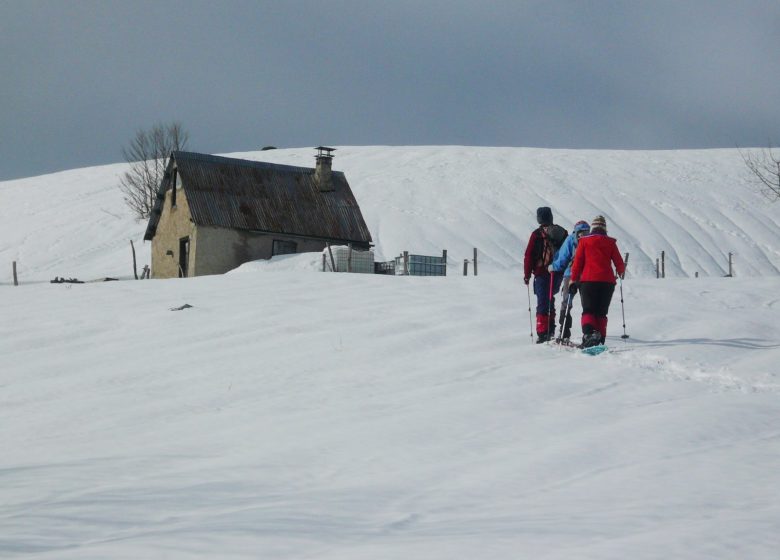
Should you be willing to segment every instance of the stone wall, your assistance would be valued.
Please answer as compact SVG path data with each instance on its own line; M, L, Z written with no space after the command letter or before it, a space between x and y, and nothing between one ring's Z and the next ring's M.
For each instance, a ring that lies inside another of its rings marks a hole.
M273 240L291 241L297 243L297 253L310 252L321 252L325 247L325 243L321 241L302 238L296 238L273 234L261 234L223 228L206 227L200 226L197 231L197 252L190 257L194 266L194 275L221 274L235 268L241 264L254 260L272 258Z
M183 188L179 188L177 194L177 206L171 207L171 189L167 191L162 213L152 244L151 258L152 262L152 278L175 278L179 276L179 254L180 238L190 237L190 258L187 276L193 276L193 261L192 256L196 254L196 245L195 226L190 219L191 215Z
M191 214L184 190L179 186L177 193L176 207L171 206L171 190L167 191L162 213L152 244L152 278L179 278L180 242L182 238L189 237L189 259L186 276L197 276L224 273L248 261L272 258L273 240L290 241L297 243L297 252L321 252L325 247L324 241L270 234L263 234L225 228L198 226L192 223Z

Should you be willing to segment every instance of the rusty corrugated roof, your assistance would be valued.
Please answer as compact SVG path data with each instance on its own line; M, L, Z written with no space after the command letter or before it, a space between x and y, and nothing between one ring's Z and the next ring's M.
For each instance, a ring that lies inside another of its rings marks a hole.
M154 237L161 214L166 191L170 188L172 169L176 167L194 222L199 225L319 238L334 241L367 244L371 242L371 237L354 196L343 172L332 171L333 191L321 192L314 178L315 169L267 163L188 152L172 152L144 238L150 240Z

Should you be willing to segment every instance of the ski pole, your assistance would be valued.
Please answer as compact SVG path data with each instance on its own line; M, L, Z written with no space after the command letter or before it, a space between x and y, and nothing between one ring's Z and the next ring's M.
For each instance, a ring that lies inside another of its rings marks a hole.
M561 310L559 314L559 318L558 323L560 327L558 336L555 341L558 342L562 339L562 335L565 322L565 315L566 311L565 300L562 304ZM563 295L562 298L563 300Z
M561 309L558 320L558 324L560 325L559 333L556 339L556 343L560 342L562 335L563 327L565 320L565 316L566 302L569 295L564 295L564 288L568 288L567 287L568 282L564 278L561 290L561 296L562 302Z
M534 344L533 337L533 323L531 309L530 284L526 284L527 288L528 296L528 308L529 316L530 336L532 345Z
M565 305L562 301L562 307L560 317L560 330L558 338L558 342L563 340L563 333L571 305L571 303L573 296L571 292L567 290L567 295Z
M621 307L623 322L623 330L624 332L621 338L625 340L629 338L629 336L626 332L626 327L624 305L624 301L622 285L622 280L625 273L625 267L627 267L629 254L626 253L624 272L619 278Z
M554 306L553 302L554 292L553 288L554 284L554 272L550 270L550 281L549 298L548 305L547 328L547 333L548 340L551 339L555 332Z

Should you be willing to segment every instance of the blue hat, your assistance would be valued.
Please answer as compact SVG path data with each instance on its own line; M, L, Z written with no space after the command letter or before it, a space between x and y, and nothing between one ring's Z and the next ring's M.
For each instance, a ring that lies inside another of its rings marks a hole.
M573 231L576 232L589 232L590 228L590 226L586 221L582 220L579 220L574 226Z

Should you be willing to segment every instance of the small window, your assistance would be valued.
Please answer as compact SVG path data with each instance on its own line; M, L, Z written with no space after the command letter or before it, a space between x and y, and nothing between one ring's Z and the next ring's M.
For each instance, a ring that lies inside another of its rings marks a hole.
M297 253L297 243L289 241L273 240L272 256L289 254L293 254Z

